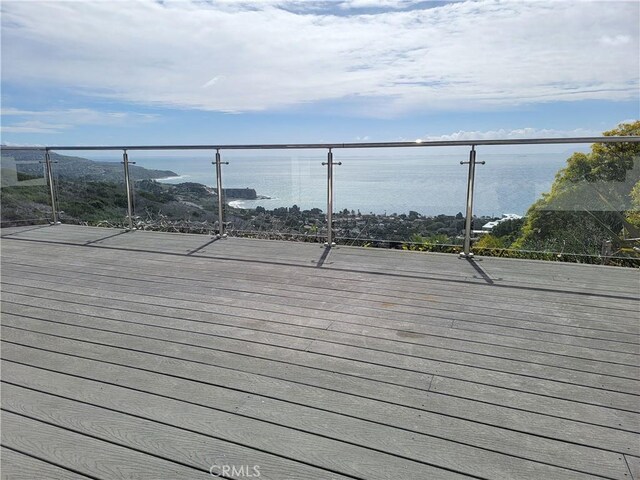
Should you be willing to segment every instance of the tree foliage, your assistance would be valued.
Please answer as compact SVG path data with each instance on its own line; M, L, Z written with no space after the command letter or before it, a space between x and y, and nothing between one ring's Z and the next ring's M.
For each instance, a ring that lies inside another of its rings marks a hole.
M514 242L513 247L521 249L589 254L600 254L604 242L610 241L616 250L623 246L625 236L639 226L640 220L637 209L640 205L640 143L594 144L589 153L575 152L567 161L566 167L559 171L549 193L545 194L530 207L519 238ZM620 125L615 129L605 132L604 136L619 136L640 135L640 121Z

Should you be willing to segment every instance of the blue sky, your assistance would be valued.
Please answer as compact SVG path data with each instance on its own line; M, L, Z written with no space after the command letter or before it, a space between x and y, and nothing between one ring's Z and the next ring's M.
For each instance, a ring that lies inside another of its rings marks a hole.
M8 1L2 1L2 143L18 145L175 144L390 141L400 140L595 135L623 121L640 118L640 4L636 2L545 1L525 2L428 2L405 0L382 0L144 1Z

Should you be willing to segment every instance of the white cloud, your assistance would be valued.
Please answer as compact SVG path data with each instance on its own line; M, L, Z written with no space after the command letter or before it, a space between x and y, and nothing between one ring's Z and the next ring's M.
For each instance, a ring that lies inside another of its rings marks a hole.
M339 3L340 8L346 9L369 8L374 8L378 9L387 8L398 9L408 7L415 4L420 3L420 0L344 0Z
M639 96L639 3L618 1L615 8L603 8L599 2L464 2L407 11L394 8L411 3L393 0L388 11L373 15L351 14L332 15L325 3L268 0L263 2L194 2L182 1L150 2L28 2L8 1L2 2L2 76L6 82L63 86L87 94L139 103L232 112L256 111L322 104L340 104L351 113L390 116L412 111L480 109L563 100L628 100ZM343 5L364 6L369 0L349 0Z
M501 129L485 131L460 131L447 134L434 136L428 135L420 140L427 141L490 140L506 139L556 138L567 138L584 137L601 136L601 132L585 129L562 130L554 129L541 129L529 127L515 129Z
M603 35L600 40L603 44L611 46L619 46L624 45L630 43L631 39L630 35L614 35L616 36Z
M43 134L59 133L63 130L70 128L70 125L64 124L53 124L35 120L33 121L27 121L19 122L9 125L2 125L1 129L3 133L45 133Z
M5 147L46 147L46 145L34 143L30 143L28 144L22 143L8 142L2 141L2 146ZM9 148L5 148L5 150L10 150Z
M47 110L43 111L29 110L24 110L13 108L2 108L1 112L2 118L15 118L14 122L7 125L5 119L1 128L3 133L57 133L81 125L130 125L154 120L159 116L151 114L144 114L132 112L103 112L91 109L81 108L62 110Z

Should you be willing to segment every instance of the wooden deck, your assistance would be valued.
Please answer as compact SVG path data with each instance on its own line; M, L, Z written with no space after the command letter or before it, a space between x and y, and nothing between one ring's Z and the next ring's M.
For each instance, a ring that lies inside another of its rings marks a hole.
M319 245L233 238L214 241L206 236L113 230L65 225L2 229L2 478L183 479L231 478L290 479L569 479L598 478L640 480L640 274L632 269L488 258L467 261L448 255L342 247L327 251Z

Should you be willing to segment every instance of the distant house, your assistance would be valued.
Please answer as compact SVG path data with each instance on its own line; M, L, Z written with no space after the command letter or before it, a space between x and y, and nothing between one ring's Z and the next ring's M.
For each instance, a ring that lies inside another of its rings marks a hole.
M486 232L487 232L491 231L494 227L503 222L511 220L517 220L522 218L522 216L515 214L503 214L501 218L497 220L490 222L489 222L482 226L482 230Z

